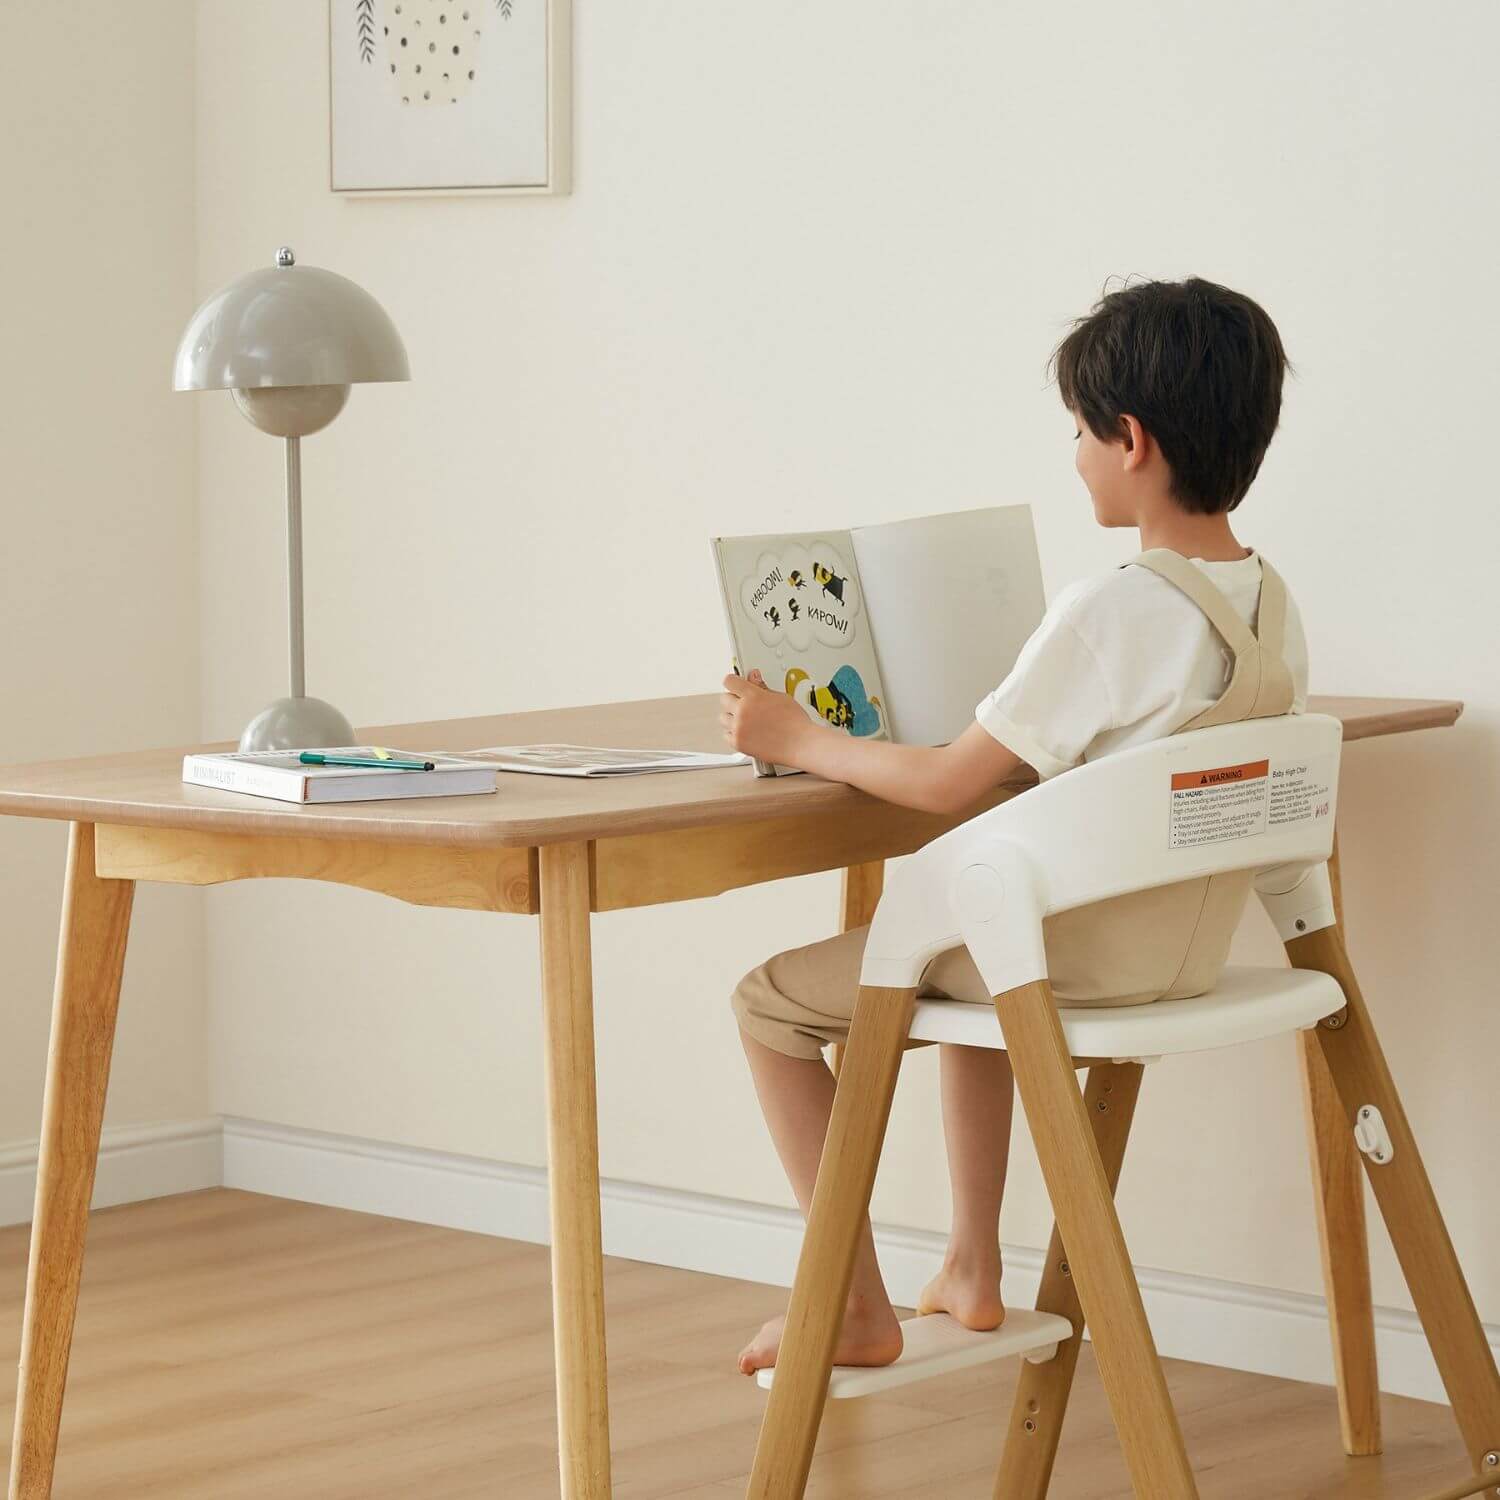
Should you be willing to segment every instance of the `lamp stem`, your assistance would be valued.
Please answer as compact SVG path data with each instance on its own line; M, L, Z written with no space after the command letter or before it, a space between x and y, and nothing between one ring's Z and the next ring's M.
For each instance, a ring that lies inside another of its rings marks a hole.
M304 607L301 505L300 436L286 438L287 533L290 697L305 698Z

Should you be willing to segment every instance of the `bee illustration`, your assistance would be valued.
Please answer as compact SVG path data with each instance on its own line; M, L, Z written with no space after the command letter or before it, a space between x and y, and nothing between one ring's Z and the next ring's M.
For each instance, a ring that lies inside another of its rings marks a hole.
M797 702L834 727L842 729L857 737L883 734L883 710L879 697L868 697L860 674L851 666L846 664L835 671L826 686L815 683L806 671L795 668L787 670L784 690Z
M846 578L835 574L829 568L814 560L812 568L814 581L821 585L825 597L831 594L840 604L844 603L843 591Z
M797 668L788 671L786 691L835 728L848 729L853 722L853 708L847 695L833 684L821 685L812 682L807 673Z
M788 576L788 581L794 589L798 589L805 588L806 582L799 571L793 570Z
M773 628L779 628L781 624L781 620L779 612L776 607L773 605L763 612L764 617L768 619Z

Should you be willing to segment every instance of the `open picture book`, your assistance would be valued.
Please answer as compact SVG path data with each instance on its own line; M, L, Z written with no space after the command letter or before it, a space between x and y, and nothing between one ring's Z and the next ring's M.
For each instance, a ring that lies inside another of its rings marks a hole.
M713 538L736 669L742 676L758 669L769 687L790 694L811 715L841 733L919 745L949 744L972 722L976 705L1004 679L1044 613L1043 588L1030 506L1018 505L956 512L838 531ZM757 775L773 775L795 769L756 761Z

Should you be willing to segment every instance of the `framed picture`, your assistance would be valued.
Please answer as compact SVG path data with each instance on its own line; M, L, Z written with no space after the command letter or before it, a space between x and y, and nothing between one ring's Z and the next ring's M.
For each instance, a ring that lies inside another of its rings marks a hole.
M570 190L570 118L571 0L329 0L330 190L349 197L457 194L559 194Z

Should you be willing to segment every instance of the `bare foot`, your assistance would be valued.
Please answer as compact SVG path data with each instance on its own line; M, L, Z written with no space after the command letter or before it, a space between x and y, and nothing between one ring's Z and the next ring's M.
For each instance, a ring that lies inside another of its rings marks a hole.
M903 1349L903 1339L899 1321L890 1303L882 1307L850 1306L834 1354L835 1365L880 1366L895 1362ZM738 1368L747 1376L775 1365L785 1319L780 1316L766 1323L738 1357Z
M1004 1323L1005 1309L1000 1292L999 1267L978 1275L946 1264L923 1291L917 1306L919 1315L945 1311L967 1328L978 1331L992 1331Z

